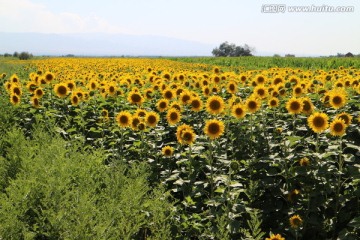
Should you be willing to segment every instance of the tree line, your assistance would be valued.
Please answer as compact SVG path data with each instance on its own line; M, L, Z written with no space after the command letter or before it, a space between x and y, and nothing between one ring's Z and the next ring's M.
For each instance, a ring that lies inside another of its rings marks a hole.
M12 57L19 58L21 60L27 60L33 57L33 54L32 54L28 52L24 52L26 51L20 52L20 53L16 51L17 52L15 52L12 54L6 53L1 56L6 57Z

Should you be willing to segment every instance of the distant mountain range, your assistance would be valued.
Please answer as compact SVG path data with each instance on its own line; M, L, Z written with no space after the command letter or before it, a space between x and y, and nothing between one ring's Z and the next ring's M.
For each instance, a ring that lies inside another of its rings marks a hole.
M0 54L26 51L35 55L65 55L69 54L89 56L179 56L210 56L212 50L215 46L198 42L166 37L145 35L108 34L98 33L61 34L29 33L0 33Z

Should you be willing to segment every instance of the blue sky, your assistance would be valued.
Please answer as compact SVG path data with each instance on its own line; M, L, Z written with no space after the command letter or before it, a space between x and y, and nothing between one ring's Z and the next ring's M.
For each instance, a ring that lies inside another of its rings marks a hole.
M349 52L360 53L360 1L354 0L287 0L255 0L251 1L233 0L120 0L104 0L100 1L78 0L0 0L0 32L26 32L59 33L101 32L112 33L121 33L139 35L153 35L170 37L210 44L217 46L222 42L227 41L240 45L247 44L255 48L257 54L292 53L298 55L326 55ZM327 5L332 6L354 6L354 12L346 13L307 13L303 12L293 13L286 11L282 13L261 13L263 4L285 4L291 6Z

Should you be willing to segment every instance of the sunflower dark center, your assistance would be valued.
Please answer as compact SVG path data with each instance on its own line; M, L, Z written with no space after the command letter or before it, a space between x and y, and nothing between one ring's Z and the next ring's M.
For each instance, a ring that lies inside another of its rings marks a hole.
M131 100L136 103L140 102L141 100L141 96L139 94L135 93L131 95Z
M335 132L342 132L344 128L343 124L341 123L338 123L334 124L333 128Z
M67 88L64 86L59 86L58 91L59 94L64 95L67 93Z
M291 101L290 109L294 111L296 111L300 109L301 107L300 103L296 101L292 102Z
M248 106L249 109L256 109L257 107L257 103L254 101L249 101Z
M215 100L214 100L210 102L210 109L212 110L216 110L220 109L221 105L219 101Z
M214 134L215 134L219 133L220 129L220 127L218 123L211 123L210 125L209 123L208 129L209 133Z
M339 96L335 96L332 100L333 103L337 105L342 103L342 98Z
M178 119L179 117L178 113L174 112L173 111L170 115L170 119L173 120L173 121Z
M323 117L319 116L318 116L313 119L313 123L315 127L320 128L324 126L325 125L325 121Z
M129 119L127 116L123 115L124 116L121 116L119 120L120 120L121 123L126 124L128 123Z
M148 123L150 124L154 124L156 121L156 117L152 115L150 115L147 119Z

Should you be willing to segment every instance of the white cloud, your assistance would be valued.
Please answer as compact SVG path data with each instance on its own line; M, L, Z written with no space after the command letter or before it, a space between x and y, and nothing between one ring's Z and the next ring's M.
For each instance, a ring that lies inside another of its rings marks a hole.
M67 12L57 13L53 13L43 5L34 3L29 0L0 0L0 23L1 21L0 30L2 32L29 32L52 33L73 33L96 32L119 33L123 33L127 31L120 27L112 25L105 20L95 15L89 16L81 16L75 13Z

